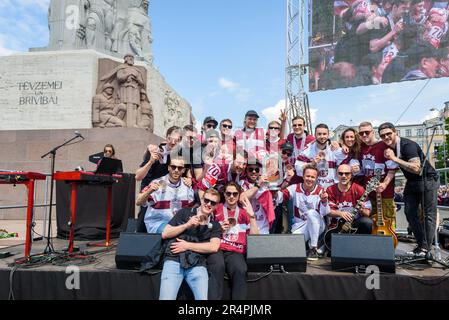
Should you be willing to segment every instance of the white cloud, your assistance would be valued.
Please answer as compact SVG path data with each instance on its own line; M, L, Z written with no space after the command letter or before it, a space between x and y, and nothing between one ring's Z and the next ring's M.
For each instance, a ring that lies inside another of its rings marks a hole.
M242 87L241 85L235 82L224 77L222 77L218 79L218 83L220 87L221 88L227 91L232 94L235 99L241 103L245 103L246 102L251 98L252 94L250 89Z
M421 122L424 122L429 120L434 119L440 116L440 112L437 110L433 110L435 111L430 111L430 113L428 113L422 120L421 118Z
M218 80L219 84L220 87L224 89L232 90L237 88L240 86L236 83L232 82L232 81L222 77Z
M267 120L268 122L276 120L278 120L281 112L281 110L285 110L285 99L281 99L283 100L278 101L274 106L265 108L261 112ZM312 120L312 123L315 123L317 118L318 111L319 110L314 108L310 108L310 112Z

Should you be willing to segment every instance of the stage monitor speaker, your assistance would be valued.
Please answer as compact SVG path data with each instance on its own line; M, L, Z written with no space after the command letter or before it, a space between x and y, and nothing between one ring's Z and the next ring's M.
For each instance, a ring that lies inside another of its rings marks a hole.
M116 265L118 269L125 269L132 270L139 269L143 260L156 246L160 247L162 239L160 234L133 233L121 232L116 253L115 259Z
M371 235L364 235L332 234L332 243L331 262L333 270L342 271L353 271L357 268L364 269L369 266L377 266L381 272L395 273L395 251L392 237Z
M271 267L275 271L298 272L306 272L307 267L305 241L303 235L283 234L273 234L269 235L248 235L247 242L247 263L249 271L258 272L265 272L270 271Z

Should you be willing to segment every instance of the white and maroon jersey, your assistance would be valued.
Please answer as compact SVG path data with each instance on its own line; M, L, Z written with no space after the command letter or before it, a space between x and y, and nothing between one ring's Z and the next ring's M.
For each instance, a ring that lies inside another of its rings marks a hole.
M217 161L210 165L207 169L202 179L197 183L197 189L205 191L216 186L218 190L221 190L226 183L233 181L239 183L243 179L244 175L233 174L231 169L232 167L232 163L228 163L225 161Z
M146 206L147 208L144 220L148 233L155 233L163 223L168 223L180 209L192 207L194 203L194 191L184 183L182 179L175 185L170 182L168 177L168 175L154 181L166 186L157 190L149 195ZM148 190L149 186L142 190L142 194Z
M321 201L320 195L324 192L324 189L318 185L310 192L305 191L302 183L298 184L292 185L287 188L283 190L278 192L277 202L280 203L284 202L288 200L292 200L294 208L294 215L292 228L292 232L296 230L302 226L307 222L308 216L311 212L318 212L322 218L323 217L330 213L329 203L323 204Z
M385 150L389 147L382 142L379 142L371 146L369 146L362 142L361 154L361 158L360 160L364 177L363 185L365 186L369 182L371 178L375 176L378 171L381 175L381 180L382 182L390 170L397 171L399 167L397 163L391 160L386 159L384 155ZM382 197L391 199L394 198L394 188L395 184L393 179L382 194Z
M364 193L365 189L361 186L357 184L353 183L350 188L347 192L341 192L338 187L338 184L333 185L327 189L329 205L331 210L335 210L339 211L352 213L357 205L357 203ZM361 207L371 209L371 204L367 196ZM335 224L337 219L333 218L331 224Z
M321 187L326 188L338 182L337 167L348 157L341 148L334 151L331 150L330 146L328 146L323 150L319 149L316 142L309 145L301 154L295 164L295 167L297 175L303 177L303 168L305 164L312 162L313 159L321 153L319 152L325 152L325 160L320 162L317 166L318 172L318 183Z
M261 187L250 201L253 209L255 213L258 229L260 234L269 234L270 226L274 220L275 212L274 214L273 199L270 190L264 187ZM249 180L240 181L240 185L244 192L254 187L254 184L248 181Z
M263 128L256 128L255 130L241 129L237 130L234 135L236 143L236 148L237 152L242 150L246 151L250 156L258 152L258 151L265 150L265 142L266 136Z
M370 8L369 9L370 4L370 0L334 0L334 15L337 16L341 17L341 15L345 10L350 8L351 7L354 13L362 13L369 14Z
M427 26L425 31L424 34L424 39L430 43L434 48L439 49L442 38L444 37L448 30L448 23L446 22L430 22Z
M315 141L315 137L311 135L307 135L304 133L302 138L297 139L295 135L296 134L292 133L288 135L287 140L289 142L294 146L294 149L293 153L292 158L297 159L301 154L304 149L310 145L308 144L310 144Z
M250 219L246 211L242 208L238 208L238 210L227 210L228 218L234 218L237 224L222 234L220 249L223 251L231 251L240 253L245 254L247 245L247 235L250 231ZM219 204L216 209L215 214L215 221L219 222L227 220L225 216L224 208L224 204Z

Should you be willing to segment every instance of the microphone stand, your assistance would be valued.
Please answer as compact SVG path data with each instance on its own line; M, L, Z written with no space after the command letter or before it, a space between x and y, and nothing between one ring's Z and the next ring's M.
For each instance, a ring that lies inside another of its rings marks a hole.
M51 174L50 195L49 214L48 221L47 240L47 244L44 250L44 254L50 254L55 252L53 245L51 241L52 216L53 200L54 181L55 165L55 161L57 150L67 145L76 139L80 138L83 140L75 142L76 143L80 142L85 139L80 135L76 133L76 136L60 145L54 148L45 154L41 156L41 159L46 158L44 157L50 156L51 160Z
M424 193L426 189L426 178L427 172L426 165L430 156L430 146L431 146L437 129L441 126L443 130L445 130L442 123L435 126L425 129L430 129L433 128L433 131L430 140L427 145L427 150L422 166L421 170L419 174L422 178L423 184L421 207L423 214L424 218L423 225L423 232L425 241L429 240L428 239L427 231L425 225L426 221L425 212L425 197ZM431 253L431 248L428 248L428 251L425 257L410 260L401 262L400 264L407 264L419 262L428 262L426 263L434 262L439 264L445 268L449 268L449 263L441 259L441 251L438 240L438 227L439 223L437 219L438 216L436 212L435 222L437 225L435 230L434 241L435 242L434 247L436 255L436 258L433 257ZM428 138L427 130L426 131L426 137Z

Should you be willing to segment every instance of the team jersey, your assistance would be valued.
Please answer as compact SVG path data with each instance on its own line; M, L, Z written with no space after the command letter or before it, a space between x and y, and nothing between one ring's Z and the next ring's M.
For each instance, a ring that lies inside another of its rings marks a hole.
M302 138L297 139L295 135L296 134L292 133L288 135L287 140L289 142L294 146L294 149L293 153L292 158L296 159L300 156L302 151L311 143L315 141L315 137L311 135L307 135L304 133Z
M363 186L365 186L369 182L371 178L375 176L378 171L381 175L381 181L383 181L390 170L396 171L399 167L398 164L391 160L386 159L384 155L385 150L389 147L382 142L379 142L371 146L369 146L362 142L361 154L361 158L360 160L364 176ZM394 179L393 179L382 194L382 198L390 198L390 199L394 197Z
M448 22L447 24L448 13L446 9L440 8L432 8L429 13L429 18L426 24L426 29L424 33L424 39L426 40L433 46L437 49L439 49L442 38L444 37L448 30Z
M357 184L353 183L350 188L347 192L341 192L338 187L338 184L333 185L327 189L329 205L331 210L335 210L339 211L352 213L357 204L358 200L361 198L365 191L363 187ZM362 206L366 208L371 209L371 204L367 196ZM336 218L333 218L331 224L331 225L335 225L337 220Z
M250 231L250 219L246 211L240 207L235 210L227 210L228 218L235 218L236 224L225 232L223 232L221 239L220 249L224 251L231 251L246 254L247 239L247 235ZM215 212L215 221L219 222L227 220L224 208L224 204L219 204Z
M244 176L243 173L239 175L231 172L232 163L227 163L227 161L217 161L210 165L204 174L203 178L199 181L197 187L201 190L205 191L211 188L216 187L220 192L223 187L226 183L233 181L237 183L243 180Z
M265 150L265 133L263 128L256 128L255 130L241 129L236 131L234 135L235 137L237 151L239 152L242 150L246 151L250 155L254 154L261 150Z
M319 213L321 217L323 217L330 213L329 203L323 204L321 201L320 195L324 192L324 189L318 185L310 192L305 191L303 184L298 184L292 185L282 191L278 191L277 203L281 203L289 200L293 200L294 211L294 215L292 227L292 232L293 232L303 226L307 221L308 215L315 211Z
M145 207L147 207L144 220L148 233L155 233L162 224L169 222L180 209L192 207L194 203L194 191L184 183L182 179L175 185L175 184L170 183L168 175L160 179L155 181L164 186L150 194ZM142 193L146 192L149 188L149 186L143 189Z
M323 150L319 149L316 142L309 145L301 154L295 164L296 174L302 177L303 175L303 168L306 163L310 163L318 155L323 152L325 153L325 158L321 162L317 164L318 174L318 183L321 187L326 188L338 182L337 167L348 157L341 148L334 151L331 150L330 146L328 146Z
M253 209L255 213L258 229L260 234L269 234L270 227L273 222L275 217L273 203L273 199L270 191L266 187L261 187L250 201ZM249 180L240 181L240 185L244 192L254 187L254 184L248 181Z

